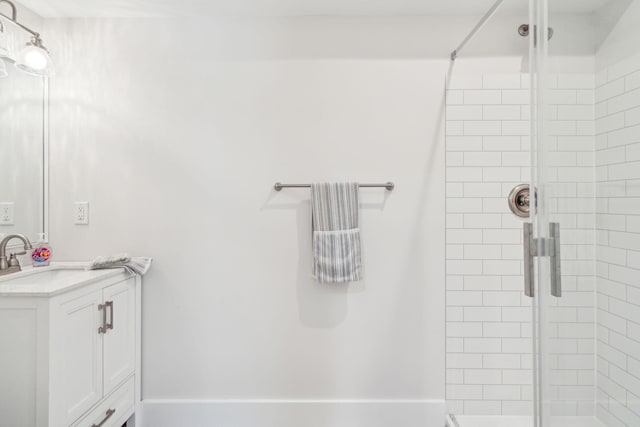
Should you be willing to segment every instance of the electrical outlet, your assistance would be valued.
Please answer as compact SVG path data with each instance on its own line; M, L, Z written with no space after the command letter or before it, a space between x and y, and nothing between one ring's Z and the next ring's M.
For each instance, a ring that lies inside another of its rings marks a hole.
M79 225L89 225L89 202L74 202L74 224Z
M0 225L14 225L14 202L7 202L5 203L0 203Z

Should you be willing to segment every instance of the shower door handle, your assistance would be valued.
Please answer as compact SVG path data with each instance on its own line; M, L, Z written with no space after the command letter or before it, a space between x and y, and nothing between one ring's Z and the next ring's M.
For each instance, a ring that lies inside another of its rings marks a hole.
M534 297L534 267L535 239L532 238L532 223L523 223L523 238L524 260L524 294L529 297Z
M559 223L549 223L549 238L533 238L533 227L531 223L523 223L523 230L524 268L524 294L529 297L534 297L534 257L550 256L550 292L552 296L558 297L562 297L560 237L560 228Z
M562 296L561 262L560 241L560 227L559 223L549 223L549 235L550 237L549 242L550 270L550 292L552 296L558 297Z

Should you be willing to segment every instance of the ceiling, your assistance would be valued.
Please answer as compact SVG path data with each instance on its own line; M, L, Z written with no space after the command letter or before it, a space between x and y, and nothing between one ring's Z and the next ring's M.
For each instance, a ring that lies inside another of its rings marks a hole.
M115 17L183 15L188 16L211 15L269 16L342 15L350 16L359 15L483 15L497 0L19 0L20 3L44 17ZM591 13L613 0L554 0L549 2L556 13ZM501 9L501 13L527 13L527 0L506 0Z

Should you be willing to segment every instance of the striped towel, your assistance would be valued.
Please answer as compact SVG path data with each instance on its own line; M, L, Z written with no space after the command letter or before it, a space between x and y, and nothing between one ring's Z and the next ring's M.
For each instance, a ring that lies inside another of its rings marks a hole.
M358 226L359 187L357 183L344 182L311 184L312 225L313 233L313 276L321 283L343 283L361 280L361 249L360 232Z
M91 262L87 268L87 270L109 269L114 268L123 268L132 274L136 274L142 276L146 274L150 268L152 260L152 258L144 257L130 257L126 252L109 256L98 256Z

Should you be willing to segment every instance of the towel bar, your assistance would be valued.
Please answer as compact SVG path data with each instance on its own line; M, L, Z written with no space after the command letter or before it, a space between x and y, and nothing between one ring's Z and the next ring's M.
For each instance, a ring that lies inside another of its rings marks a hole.
M310 188L312 184L285 184L278 182L274 183L274 188L276 191L280 191L284 188ZM395 184L392 182L388 182L383 184L359 184L359 187L377 187L384 188L389 191L391 191L395 188Z

